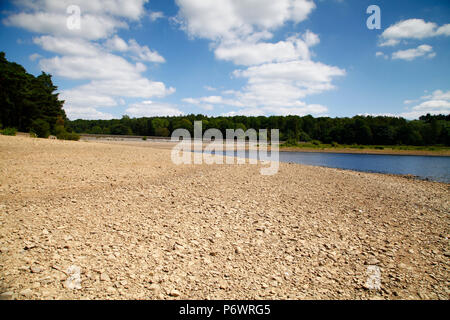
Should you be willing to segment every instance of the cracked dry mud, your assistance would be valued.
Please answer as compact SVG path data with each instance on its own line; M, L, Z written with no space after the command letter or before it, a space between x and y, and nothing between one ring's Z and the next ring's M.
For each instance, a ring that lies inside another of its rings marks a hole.
M131 146L111 143L75 142L0 136L0 295L4 299L449 299L449 184L412 180L394 176L282 163L278 175L261 176L257 165L173 165L170 159L170 150L154 148L150 144ZM381 278L381 289L371 289L367 284L368 266L379 267ZM68 279L80 269L79 282Z

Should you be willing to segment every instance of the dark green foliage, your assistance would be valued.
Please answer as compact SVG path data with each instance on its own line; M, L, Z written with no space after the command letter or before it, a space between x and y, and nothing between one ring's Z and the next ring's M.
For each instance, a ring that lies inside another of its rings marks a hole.
M308 142L317 146L322 142L326 144L353 145L359 144L368 145L450 145L450 117L441 115L433 116L429 115L423 117L419 120L408 121L402 118L386 117L356 116L352 118L332 118L326 117L314 118L310 115L302 117L292 116L248 117L244 116L224 117L213 117L209 118L203 115L188 115L181 117L133 118L125 117L121 119L105 120L75 120L68 123L71 129L79 133L87 133L98 132L116 134L131 134L143 136L169 136L176 128L185 128L192 133L194 121L202 121L203 132L211 128L220 129L225 138L225 129L280 129L280 141L288 141L292 145L299 142Z
M38 138L47 138L50 134L50 125L45 120L41 119L38 119L33 121L30 127L30 132L32 132L36 134Z
M2 135L15 136L17 132L18 131L14 128L6 127L8 128L6 128L2 130L0 130L0 132Z
M20 65L6 60L4 52L0 52L0 121L4 126L13 127L21 131L28 132L34 120L42 119L49 124L49 130L53 131L55 125L58 118L66 119L66 115L62 108L64 101L58 100L58 94L54 93L58 88L52 84L51 75L44 73L36 77L27 73L25 69Z

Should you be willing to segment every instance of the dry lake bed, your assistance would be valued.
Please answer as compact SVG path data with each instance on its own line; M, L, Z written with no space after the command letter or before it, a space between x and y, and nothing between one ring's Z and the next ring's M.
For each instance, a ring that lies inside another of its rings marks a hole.
M260 175L260 165L174 165L170 157L170 151L157 144L133 145L87 141L76 142L0 136L0 298L5 299L446 299L450 299L449 274L449 235L450 189L448 184L410 179L396 176L283 163L275 176ZM373 286L374 269L379 285Z

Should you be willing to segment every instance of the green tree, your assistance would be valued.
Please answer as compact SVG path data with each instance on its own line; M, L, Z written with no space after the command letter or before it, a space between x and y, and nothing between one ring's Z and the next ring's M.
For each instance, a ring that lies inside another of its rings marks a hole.
M38 120L34 120L31 125L30 131L36 134L38 137L43 138L47 138L50 134L50 125L45 120L41 119L36 119Z

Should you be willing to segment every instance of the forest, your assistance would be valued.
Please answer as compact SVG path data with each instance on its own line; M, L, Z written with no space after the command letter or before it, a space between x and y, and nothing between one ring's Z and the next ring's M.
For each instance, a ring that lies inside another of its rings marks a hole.
M310 115L304 116L272 116L266 117L262 116L256 117L239 116L227 117L209 117L202 115L192 115L172 117L154 117L132 118L125 115L121 119L103 120L76 120L68 122L68 127L78 133L151 136L170 136L173 130L180 128L185 128L193 134L193 121L202 121L202 129L217 128L225 135L225 129L241 129L245 130L252 128L256 130L263 129L280 129L280 141L310 141L315 140L326 143L373 145L413 145L417 146L428 145L450 145L450 115L429 115L423 116L418 120L409 121L403 118L379 116L375 117L369 116L357 116L350 118L335 118L323 117L315 118Z
M393 145L430 146L436 145L450 146L450 115L425 115L416 120L408 120L399 117L377 116L359 116L339 118L304 116L257 116L209 117L201 114L171 117L153 117L131 118L125 114L121 119L101 120L87 120L79 119L71 121L67 117L63 108L64 102L58 98L57 87L53 84L51 75L43 72L37 77L30 74L20 65L6 60L5 53L0 52L0 130L7 134L16 130L30 133L39 137L47 137L51 134L61 139L70 139L77 140L81 133L117 135L158 136L169 137L175 129L184 128L193 133L193 121L202 121L203 131L213 127L221 130L224 135L226 129L279 129L280 141L289 141L293 143L314 141L328 144Z
M58 99L57 87L53 84L51 75L43 72L37 77L26 72L24 67L16 63L7 61L4 52L0 52L0 129L4 135L15 135L16 131L28 132L34 136L46 138L51 134L56 136L60 139L78 140L80 136L67 130L67 117L63 108L64 101Z

